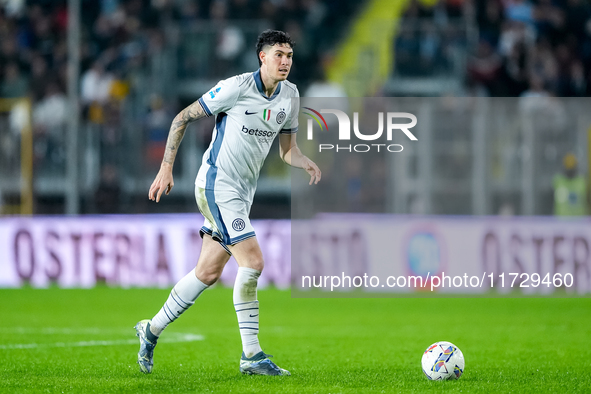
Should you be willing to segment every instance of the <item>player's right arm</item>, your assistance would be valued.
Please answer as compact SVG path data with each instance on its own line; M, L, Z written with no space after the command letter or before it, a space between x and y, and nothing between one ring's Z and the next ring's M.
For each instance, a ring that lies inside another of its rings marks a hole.
M149 190L149 199L158 203L163 192L169 194L174 185L172 170L178 149L183 138L188 124L194 121L207 116L198 99L193 103L177 114L172 123L168 136L165 149L164 157L159 171Z
M239 76L220 81L214 88L213 88L192 104L179 113L174 119L171 126L167 140L164 157L159 171L149 190L149 199L158 202L163 192L169 194L174 184L172 173L173 164L180 144L184 136L187 125L196 120L222 112L229 110L236 102L240 92L239 81Z

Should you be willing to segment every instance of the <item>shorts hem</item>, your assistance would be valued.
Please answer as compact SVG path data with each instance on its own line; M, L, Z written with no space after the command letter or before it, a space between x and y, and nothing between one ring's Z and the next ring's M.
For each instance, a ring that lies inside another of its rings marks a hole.
M256 236L255 232L253 231L250 232L237 237L233 238L230 239L229 245L234 245L249 238Z
M202 238L203 238L205 234L210 235L214 241L218 242L231 257L232 254L227 246L218 236L214 234L212 230L204 226L200 229L199 233L201 237Z

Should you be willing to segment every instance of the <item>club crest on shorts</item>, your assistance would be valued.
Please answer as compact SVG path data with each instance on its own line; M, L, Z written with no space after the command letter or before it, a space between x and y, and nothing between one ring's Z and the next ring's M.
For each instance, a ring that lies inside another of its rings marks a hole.
M286 114L282 108L281 111L277 114L276 118L276 122L279 124L283 123L286 117Z
M236 231L240 231L244 230L245 226L245 223L243 219L239 218L236 218L232 223L232 228Z

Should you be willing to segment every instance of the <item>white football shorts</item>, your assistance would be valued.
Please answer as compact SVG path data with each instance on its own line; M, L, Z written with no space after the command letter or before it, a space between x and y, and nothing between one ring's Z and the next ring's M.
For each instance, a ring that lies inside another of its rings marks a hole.
M229 254L231 254L227 245L233 245L256 235L248 217L251 208L251 204L243 200L236 191L222 190L224 191L205 189L195 186L195 195L198 207L205 218L204 224L200 231L201 238L205 234L211 235L213 239L220 243Z

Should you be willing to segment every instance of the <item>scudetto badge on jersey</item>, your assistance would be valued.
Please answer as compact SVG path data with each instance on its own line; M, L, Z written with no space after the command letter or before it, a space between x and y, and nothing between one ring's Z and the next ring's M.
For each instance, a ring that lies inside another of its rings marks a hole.
M209 93L211 97L211 99L215 98L216 94L221 90L221 87L216 88L218 89L214 89L209 92Z

